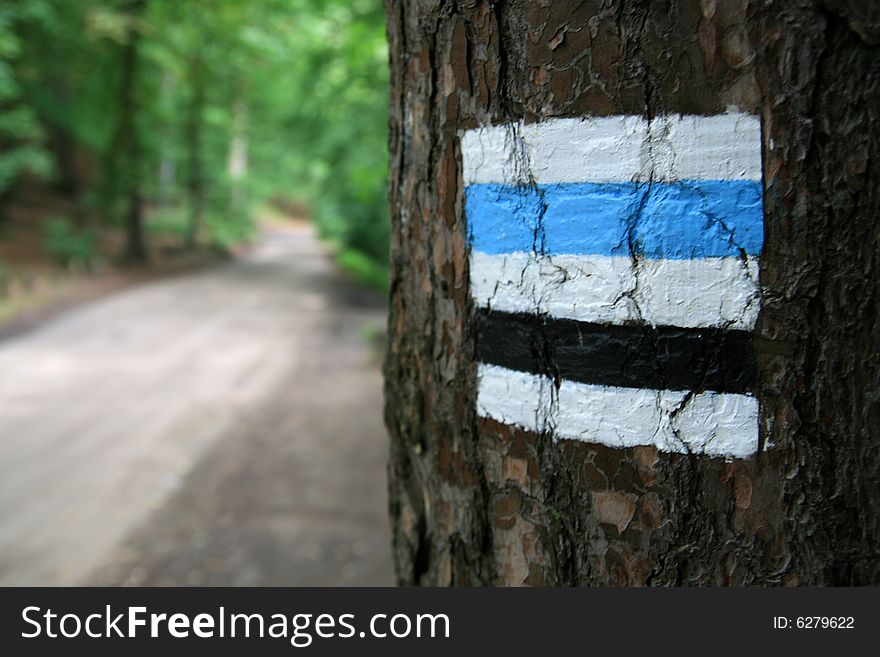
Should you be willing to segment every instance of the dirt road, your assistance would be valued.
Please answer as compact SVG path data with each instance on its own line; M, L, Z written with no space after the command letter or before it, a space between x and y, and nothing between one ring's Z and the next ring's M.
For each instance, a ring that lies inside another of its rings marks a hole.
M382 301L345 280L308 228L269 230L253 253L230 264L125 291L75 309L26 334L0 342L0 585L145 584L225 585L392 584L385 484L386 437L381 420L381 385L377 349L369 339L385 325Z

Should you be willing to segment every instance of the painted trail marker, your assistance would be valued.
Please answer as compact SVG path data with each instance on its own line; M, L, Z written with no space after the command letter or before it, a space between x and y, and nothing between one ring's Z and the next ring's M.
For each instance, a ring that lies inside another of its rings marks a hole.
M654 445L663 451L746 458L758 449L758 401L751 392L755 378L752 335L759 308L759 258L763 243L760 122L756 116L738 113L709 116L664 116L651 120L635 116L551 120L537 124L514 124L468 130L461 137L471 260L471 292L480 310L478 415L534 431L618 447Z

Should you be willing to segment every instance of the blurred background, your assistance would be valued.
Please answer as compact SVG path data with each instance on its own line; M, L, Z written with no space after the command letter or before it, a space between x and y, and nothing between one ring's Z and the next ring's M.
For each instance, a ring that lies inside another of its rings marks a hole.
M377 0L0 0L0 585L130 584L211 585L392 584L385 484L386 439L382 425L380 361L384 337L388 231L386 200L387 54L382 3Z

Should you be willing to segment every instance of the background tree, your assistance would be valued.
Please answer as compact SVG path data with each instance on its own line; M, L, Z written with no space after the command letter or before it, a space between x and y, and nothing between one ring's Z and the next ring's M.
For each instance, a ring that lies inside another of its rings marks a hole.
M391 177L392 234L390 343L386 364L386 416L391 435L391 505L398 578L405 584L705 585L736 584L876 584L880 581L880 411L878 224L880 205L880 137L876 128L880 109L880 28L868 2L546 2L386 3L392 60ZM760 117L763 131L764 248L761 260L762 308L754 338L764 451L742 460L562 441L476 417L477 315L470 294L459 131L477 126L562 117L724 113L731 105Z
M31 169L46 178L53 163L52 186L66 196L73 224L109 234L130 224L128 252L139 252L136 224L142 223L145 248L159 233L185 243L227 247L251 238L260 209L270 202L310 214L324 237L335 243L341 263L362 279L382 287L387 284L386 125L388 70L382 6L370 0L305 0L145 2L126 0L38 0L4 3L0 21L0 96L0 129L0 190L23 187L28 180L20 174ZM73 236L76 226L58 233Z
M125 5L124 22L124 42L121 49L122 65L122 79L120 89L120 104L118 128L112 144L113 172L121 171L119 188L125 204L126 248L125 257L134 262L142 262L148 259L144 235L144 200L141 188L143 172L143 147L138 123L139 107L139 81L141 32L143 28L142 20L147 4L146 0L131 0Z
M50 170L50 161L42 144L43 130L15 75L15 66L22 58L22 40L20 36L29 22L38 20L47 7L39 1L30 3L12 1L0 7L0 220L2 220L4 199L10 194L13 184L22 173L29 172L46 175Z

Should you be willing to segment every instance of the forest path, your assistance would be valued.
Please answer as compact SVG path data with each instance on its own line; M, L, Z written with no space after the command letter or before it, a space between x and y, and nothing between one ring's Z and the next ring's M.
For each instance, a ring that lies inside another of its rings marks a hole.
M383 423L378 349L366 337L384 328L383 300L345 280L308 227L266 229L256 249L233 263L131 289L79 307L26 334L0 343L0 585L145 584L227 585L392 584L385 479L387 441Z

